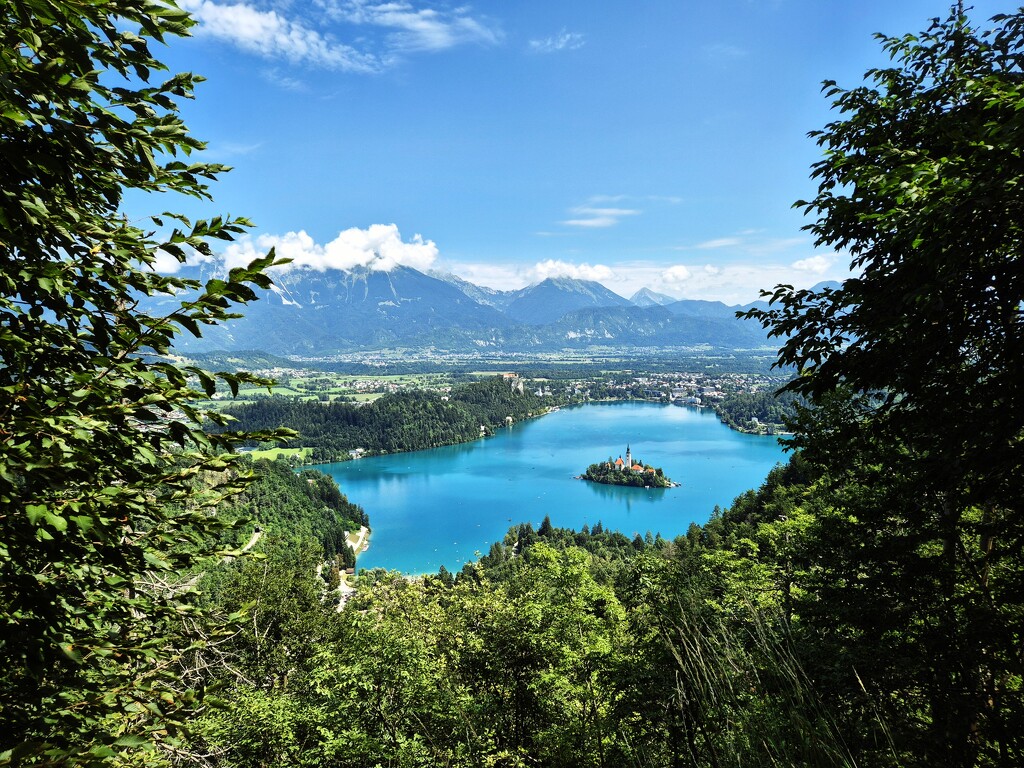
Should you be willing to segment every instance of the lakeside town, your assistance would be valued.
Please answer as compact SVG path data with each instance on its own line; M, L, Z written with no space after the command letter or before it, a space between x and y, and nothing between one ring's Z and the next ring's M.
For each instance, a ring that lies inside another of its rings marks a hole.
M766 373L608 370L577 376L553 368L541 376L527 376L517 371L481 370L454 373L446 372L379 374L335 373L308 367L290 367L278 365L254 370L255 374L276 381L272 388L242 388L236 398L220 392L216 397L223 406L248 404L267 397L324 402L349 402L366 405L388 394L409 391L433 392L445 397L459 384L498 375L522 391L528 390L554 407L600 401L637 400L711 409L730 427L751 434L785 434L784 416L792 411L774 393L790 378ZM524 365L524 371L537 366Z

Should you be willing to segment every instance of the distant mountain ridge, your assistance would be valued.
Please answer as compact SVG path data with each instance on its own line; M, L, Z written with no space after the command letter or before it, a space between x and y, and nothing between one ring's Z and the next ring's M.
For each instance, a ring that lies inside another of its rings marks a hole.
M496 350L529 352L587 348L592 346L695 347L729 350L762 348L769 344L759 324L735 318L736 308L717 302L674 299L648 290L638 292L631 302L597 282L564 277L550 278L516 291L496 291L441 272L429 274L401 265L385 272L363 267L350 270L293 269L273 275L275 284L269 290L256 290L261 299L243 308L244 317L210 328L202 338L182 338L177 349L186 352L259 350L276 355L325 356L358 350L406 348L429 348L457 352ZM146 299L150 311L166 312L187 296Z

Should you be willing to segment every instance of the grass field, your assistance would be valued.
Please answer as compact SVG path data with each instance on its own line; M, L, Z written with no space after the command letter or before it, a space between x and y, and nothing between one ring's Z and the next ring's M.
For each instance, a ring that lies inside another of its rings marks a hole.
M286 457L298 455L305 461L313 450L310 448L271 448L273 449L254 450L246 453L254 459L268 459L273 460L282 457Z

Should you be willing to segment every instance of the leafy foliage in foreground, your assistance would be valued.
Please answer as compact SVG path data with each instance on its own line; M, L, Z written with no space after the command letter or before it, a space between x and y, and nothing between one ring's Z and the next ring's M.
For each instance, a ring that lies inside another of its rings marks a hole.
M1021 266L1024 219L1024 119L1024 11L996 17L989 33L972 28L961 4L919 36L881 38L893 65L869 73L868 84L851 89L825 84L840 117L815 134L826 155L814 168L819 194L803 205L818 218L808 227L819 244L849 252L856 276L837 288L818 292L777 286L769 309L751 311L782 343L777 363L800 372L787 388L808 398L815 409L801 413L794 440L833 492L814 524L805 615L818 617L823 652L844 655L861 676L859 683L901 727L892 734L900 749L934 765L1014 764L1024 760L1024 656L1024 507L1024 387L1019 370L1024 354L1024 271Z
M205 285L157 275L152 268L159 253L182 260L193 250L210 254L210 240L229 240L248 224L237 218L193 222L171 213L150 219L148 232L128 221L119 210L125 192L174 192L202 199L222 166L186 161L202 144L188 134L177 114L179 100L191 97L196 78L188 74L159 79L164 67L150 54L149 43L186 33L192 22L182 10L159 2L3 0L0 4L0 374L0 685L4 692L0 720L0 762L85 765L156 759L156 748L177 749L183 720L201 699L204 680L181 672L187 650L217 633L197 610L194 590L178 583L177 573L212 555L223 524L211 511L244 484L244 477L226 472L235 460L223 452L239 442L234 434L207 435L202 424L214 415L193 404L211 395L219 377L194 367L180 370L151 356L167 353L175 335L228 319L230 305L255 298L252 286L267 287L271 256ZM135 311L140 296L194 289L194 300L159 318ZM228 387L253 378L242 374L220 374ZM230 478L219 484L195 483L200 475Z

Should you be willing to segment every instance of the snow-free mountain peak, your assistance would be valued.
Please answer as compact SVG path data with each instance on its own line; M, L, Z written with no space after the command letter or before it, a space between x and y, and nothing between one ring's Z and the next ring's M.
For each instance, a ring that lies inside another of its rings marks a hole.
M657 306L664 306L676 302L677 300L664 294L658 293L646 287L644 287L633 294L630 300L634 305L642 307Z
M518 291L505 310L510 317L517 321L533 325L539 325L557 321L567 313L586 308L628 306L630 302L596 281L582 280L566 277L552 277Z

